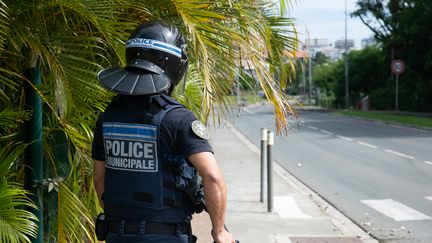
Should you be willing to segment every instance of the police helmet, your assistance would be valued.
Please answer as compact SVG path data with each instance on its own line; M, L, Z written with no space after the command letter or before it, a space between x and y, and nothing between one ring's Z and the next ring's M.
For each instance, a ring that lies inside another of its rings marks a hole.
M142 95L158 93L172 89L180 82L186 71L188 66L188 60L185 51L186 44L183 35L175 26L158 21L144 23L136 28L131 35L126 44L126 60L127 64L124 68L114 67L103 70L98 74L98 80L107 88L119 94L134 95Z

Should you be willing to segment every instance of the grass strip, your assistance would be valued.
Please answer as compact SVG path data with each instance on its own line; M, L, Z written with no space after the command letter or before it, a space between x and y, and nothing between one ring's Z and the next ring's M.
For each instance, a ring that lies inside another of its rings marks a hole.
M356 117L360 117L365 118L382 121L392 122L402 124L418 126L432 128L432 118L428 117L423 117L411 115L395 114L388 114L384 112L372 111L339 111L335 113Z

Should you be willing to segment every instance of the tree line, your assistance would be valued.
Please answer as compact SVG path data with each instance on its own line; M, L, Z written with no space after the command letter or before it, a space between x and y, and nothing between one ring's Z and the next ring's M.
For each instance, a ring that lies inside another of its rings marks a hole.
M350 16L358 17L373 33L376 44L361 50L350 51L348 55L349 71L349 90L351 106L355 106L357 101L364 97L369 96L371 108L379 110L393 110L395 106L395 77L390 68L392 60L401 59L406 63L406 70L399 78L399 109L405 111L432 112L432 78L431 74L432 66L432 42L430 28L432 21L432 2L427 0L358 0L357 8ZM335 107L344 107L345 84L344 67L344 60L339 60L332 62L326 60L322 62L314 58L313 81L317 88L336 97Z

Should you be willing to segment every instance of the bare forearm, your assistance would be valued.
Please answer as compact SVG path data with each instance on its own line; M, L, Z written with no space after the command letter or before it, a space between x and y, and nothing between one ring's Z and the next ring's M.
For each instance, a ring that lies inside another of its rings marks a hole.
M204 194L208 212L212 223L212 235L215 242L218 243L235 242L233 235L224 228L226 205L226 188L224 180L219 167L212 153L207 152L203 152L192 155L188 158L198 171L203 180Z
M103 207L102 195L104 191L104 184L99 182L95 180L94 181L94 185L98 198L100 205Z
M104 161L94 160L94 185L99 201L99 202L103 209L103 207L104 207L102 199L102 195L104 191L105 168L105 163Z
M207 209L211 219L213 230L218 232L223 231L224 227L226 204L226 188L224 183L222 179L206 179L204 183L204 192Z

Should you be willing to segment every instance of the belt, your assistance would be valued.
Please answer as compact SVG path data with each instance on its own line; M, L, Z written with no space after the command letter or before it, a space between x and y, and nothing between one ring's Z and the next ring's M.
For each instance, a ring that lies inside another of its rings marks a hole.
M147 221L131 220L125 220L121 221L107 221L107 231L111 233L118 233L122 232L125 234L136 234L140 235L157 234L170 235L174 235L189 234L190 225L188 223L174 224L167 224L151 222Z

